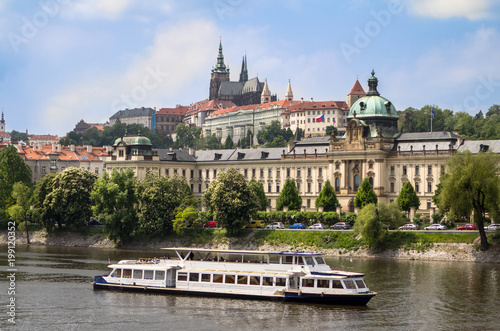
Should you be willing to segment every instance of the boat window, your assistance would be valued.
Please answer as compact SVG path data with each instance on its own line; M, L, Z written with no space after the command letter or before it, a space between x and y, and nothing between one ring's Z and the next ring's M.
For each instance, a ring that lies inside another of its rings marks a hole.
M273 277L263 277L263 284L261 285L266 286L273 286Z
M320 265L322 264L326 264L323 258L324 257L316 257L315 260L316 258L316 263Z
M123 269L122 277L125 278L131 278L132 274L132 270L130 269Z
M308 279L304 278L303 280L302 278L302 287L314 287L314 279Z
M302 257L297 257L297 264L300 265L304 265L304 261Z
M111 277L121 277L121 275L122 269L116 269L111 273Z
M293 256L284 256L284 260L283 263L286 264L292 264L293 262Z
M209 274L202 274L201 277L201 281L204 282L210 282L211 275Z
M155 279L158 280L164 280L165 278L165 271L161 270L156 270L155 275ZM146 270L144 275L145 279L149 279L150 278L146 278L146 272L149 272L149 270Z
M305 260L306 260L306 264L309 265L313 265L313 258L311 257L306 257Z
M279 260L280 257L277 255L269 255L269 263L274 264L278 264L280 263Z
M153 279L153 277L154 271L152 270L144 270L144 279Z
M340 280L333 280L332 288L338 288L343 289L343 287Z
M225 279L224 283L229 284L234 284L235 282L235 275L225 275Z
M353 281L351 280L343 280L344 284L347 289L356 289L356 287Z
M276 277L276 286L286 286L286 278L280 277Z
M318 279L317 282L317 287L320 288L328 288L330 287L329 282L330 284L330 281L326 279Z
M178 275L178 281L187 281L187 273L183 272L179 272Z
M136 279L142 279L142 270L133 270L133 278Z
M250 276L250 279L249 284L251 285L255 285L260 286L261 281L260 280L261 277L259 276Z
M214 274L213 277L213 283L222 283L223 281L223 275L221 274Z
M198 282L199 280L199 273L190 273L189 276L189 281Z
M365 288L366 286L366 285L362 279L361 280L357 280L355 281L358 288Z
M237 279L237 283L243 285L247 285L248 281L248 276L245 276L239 275Z

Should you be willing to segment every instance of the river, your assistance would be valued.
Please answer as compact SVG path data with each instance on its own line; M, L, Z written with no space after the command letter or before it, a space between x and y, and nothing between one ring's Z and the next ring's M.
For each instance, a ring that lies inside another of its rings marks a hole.
M366 274L366 284L379 294L364 307L349 307L310 305L276 302L191 297L103 291L93 291L91 283L93 276L106 273L108 256L113 263L119 260L159 255L153 251L144 251L67 247L17 246L13 265L15 294L9 293L12 288L12 272L7 272L7 246L0 246L0 258L2 262L1 279L2 329L27 330L228 330L500 330L499 304L500 300L500 265L463 262L440 262L374 259L325 258L332 268L362 272ZM14 297L15 325L10 322L8 313L13 308L7 306Z

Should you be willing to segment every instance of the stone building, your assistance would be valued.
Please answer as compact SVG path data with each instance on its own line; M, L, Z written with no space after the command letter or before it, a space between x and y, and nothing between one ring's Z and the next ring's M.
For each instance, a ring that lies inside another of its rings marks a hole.
M184 116L188 110L188 106L182 106L178 105L174 108L161 108L156 114L156 133L163 132L169 134L173 134L178 124L183 123Z
M156 110L152 108L147 108L143 107L141 108L137 108L121 110L118 111L109 118L109 125L112 126L118 122L128 124L140 124L155 132L156 124Z

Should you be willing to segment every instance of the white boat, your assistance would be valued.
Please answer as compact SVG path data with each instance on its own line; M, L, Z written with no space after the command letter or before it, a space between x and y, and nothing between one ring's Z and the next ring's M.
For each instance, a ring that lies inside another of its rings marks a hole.
M293 251L273 252L242 250L222 250L191 248L164 248L165 256L161 258L130 260L123 260L108 266L111 270L109 275L94 277L93 285L94 289L123 290L201 296L228 297L244 299L276 300L337 305L366 305L376 293L369 290L364 281L364 274L353 272L332 270L325 262L321 253Z

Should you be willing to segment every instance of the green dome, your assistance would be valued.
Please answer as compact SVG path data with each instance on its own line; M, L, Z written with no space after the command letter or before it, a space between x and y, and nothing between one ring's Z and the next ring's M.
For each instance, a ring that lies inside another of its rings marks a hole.
M144 136L127 136L116 139L113 146L117 146L119 142L123 139L124 142L129 146L138 146L136 145L145 146L152 146L150 139Z
M356 114L356 118L377 117L391 117L398 118L397 114L396 109L392 103L387 99L383 97L374 95L375 96L366 96L361 98L354 103L351 107L349 113L348 118L354 118L354 113Z

